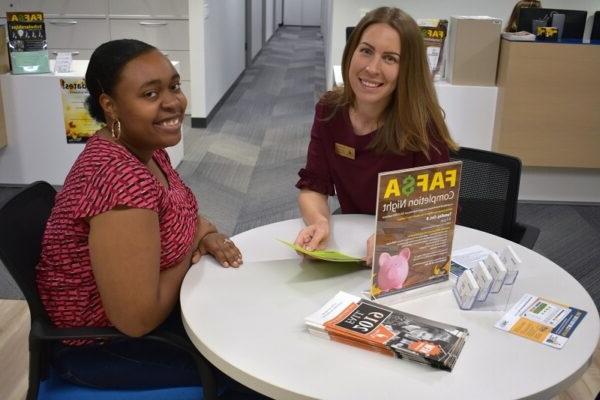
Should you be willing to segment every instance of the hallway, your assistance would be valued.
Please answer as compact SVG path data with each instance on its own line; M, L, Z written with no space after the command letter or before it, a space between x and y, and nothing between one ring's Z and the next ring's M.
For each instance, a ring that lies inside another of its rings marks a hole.
M201 212L213 221L221 230L230 234L239 233L257 226L298 216L295 185L298 170L304 165L315 104L325 85L323 42L318 28L294 27L282 27L277 31L252 64L243 74L238 84L211 121L206 129L190 128L184 135L184 160L177 170L196 195Z

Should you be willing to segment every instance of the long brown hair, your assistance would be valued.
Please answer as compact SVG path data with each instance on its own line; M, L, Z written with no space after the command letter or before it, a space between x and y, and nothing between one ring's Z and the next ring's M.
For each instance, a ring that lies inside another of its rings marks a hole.
M438 142L446 144L453 151L459 147L451 138L444 120L444 114L438 102L426 56L425 47L420 29L412 17L400 9L392 7L380 7L366 14L354 29L344 49L342 60L342 71L344 86L324 94L320 100L333 107L333 114L345 107L355 105L355 95L349 83L349 70L352 57L366 28L374 23L385 23L397 31L400 38L400 53L399 72L396 88L388 105L380 117L380 128L368 147L379 153L392 153L401 154L407 151L420 151L428 157L431 144L430 137L434 137Z
M541 0L519 0L515 5L512 11L509 19L505 28L505 32L516 32L518 28L518 21L521 8L541 8Z

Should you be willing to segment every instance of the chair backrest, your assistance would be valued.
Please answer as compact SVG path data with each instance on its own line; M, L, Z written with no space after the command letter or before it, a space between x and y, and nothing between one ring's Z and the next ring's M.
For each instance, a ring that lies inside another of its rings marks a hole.
M56 191L51 185L42 181L31 184L16 194L0 208L0 259L16 282L26 299L28 303L32 319L42 318L44 320L48 319L37 292L35 274L40 255L43 235L47 221L53 208Z
M488 151L463 147L450 155L450 160L459 160L463 162L459 202L458 223L462 225L491 233L509 239L516 221L516 214L521 172L521 161L516 157Z

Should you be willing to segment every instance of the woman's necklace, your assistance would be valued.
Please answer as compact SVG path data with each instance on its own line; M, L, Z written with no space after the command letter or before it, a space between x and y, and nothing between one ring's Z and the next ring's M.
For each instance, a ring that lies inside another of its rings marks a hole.
M356 135L362 136L370 133L376 130L379 126L378 120L368 120L366 121L362 119L355 109L351 107L349 111L351 123Z

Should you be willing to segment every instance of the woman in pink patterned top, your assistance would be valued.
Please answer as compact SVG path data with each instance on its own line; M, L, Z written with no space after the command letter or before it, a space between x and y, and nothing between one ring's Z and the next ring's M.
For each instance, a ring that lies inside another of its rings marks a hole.
M212 254L224 267L241 265L242 257L236 246L207 220L198 215L196 199L172 167L165 148L176 145L182 138L181 128L187 101L180 88L180 77L168 59L153 46L134 40L115 40L102 45L92 54L86 74L86 81L90 94L87 105L92 117L107 125L91 138L71 169L59 194L45 231L41 259L37 269L37 284L41 299L53 323L58 327L112 326L132 337L142 336L158 327L175 311L171 319L177 319L179 290L187 269L204 254ZM56 351L57 368L65 378L78 383L101 387L139 387L138 377L147 386L192 384L198 380L192 360L168 362L163 369L152 369L164 359L172 357L172 349L139 347L139 341L106 343L80 341L62 346ZM98 373L88 376L77 370L77 358L93 358L105 361L114 355L116 359L140 359L153 367L135 374L123 373L116 367L109 379Z

